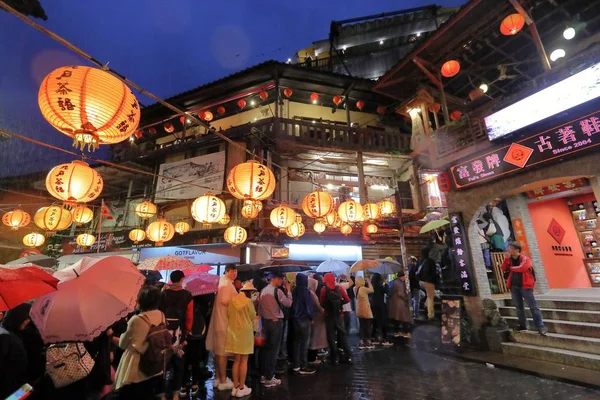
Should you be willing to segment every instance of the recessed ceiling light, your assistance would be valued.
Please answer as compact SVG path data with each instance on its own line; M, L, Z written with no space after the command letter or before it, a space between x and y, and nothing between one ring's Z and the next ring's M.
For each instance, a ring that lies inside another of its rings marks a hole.
M574 28L572 27L567 27L563 32L563 36L566 40L570 40L574 38L576 34L576 32Z
M564 58L566 55L566 53L564 49L555 49L550 55L550 60L554 62L561 58Z

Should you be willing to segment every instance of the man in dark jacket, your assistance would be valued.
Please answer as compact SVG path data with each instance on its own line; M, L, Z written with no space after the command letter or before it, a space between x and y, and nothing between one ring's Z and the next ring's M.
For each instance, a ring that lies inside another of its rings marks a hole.
M419 313L421 293L421 289L419 280L417 276L417 271L419 266L417 260L416 256L410 256L409 259L410 263L409 268L409 282L411 294L411 299L413 307L413 314L414 318L417 318Z
M338 346L342 349L347 356L346 363L352 363L351 357L351 353L347 338L343 320L343 312L342 305L350 302L349 296L344 289L336 285L335 276L331 273L327 273L323 279L325 285L320 292L320 302L326 313L326 326L328 343L331 354L331 359L333 364L339 364L339 359ZM336 337L338 342L336 345Z
M426 247L421 250L421 259L417 275L419 279L421 287L426 290L427 298L426 302L428 319L432 321L435 317L435 287L439 281L436 263L429 256L429 248Z
M291 311L291 315L294 333L293 342L294 340L293 357L293 371L302 375L313 375L317 370L308 367L307 356L311 333L311 327L313 320L313 315L314 305L311 293L308 288L308 277L301 273L296 274L296 286L293 292L293 302Z

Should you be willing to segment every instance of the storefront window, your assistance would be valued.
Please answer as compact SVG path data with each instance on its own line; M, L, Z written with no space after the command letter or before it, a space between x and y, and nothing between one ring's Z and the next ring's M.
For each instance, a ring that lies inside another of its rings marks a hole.
M446 199L444 193L440 191L437 181L438 172L430 171L423 171L420 176L420 181L422 189L423 199L425 207L429 209L443 208L447 208Z

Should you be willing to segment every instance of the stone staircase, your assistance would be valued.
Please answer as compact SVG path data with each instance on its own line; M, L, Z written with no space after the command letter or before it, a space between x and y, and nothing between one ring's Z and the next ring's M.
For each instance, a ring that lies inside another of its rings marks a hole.
M549 332L545 337L538 334L533 323L529 309L525 307L530 331L513 332L511 336L512 341L501 345L504 354L535 359L600 371L600 302L561 300L538 299L538 305L541 309L544 322ZM512 300L503 300L504 304L499 305L499 311L506 320L511 328L515 328L517 324L516 310L512 304Z

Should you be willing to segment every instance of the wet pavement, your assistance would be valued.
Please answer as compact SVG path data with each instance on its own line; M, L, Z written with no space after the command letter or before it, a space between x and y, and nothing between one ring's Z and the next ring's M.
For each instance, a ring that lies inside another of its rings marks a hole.
M600 391L542 378L513 371L487 367L483 364L469 362L417 350L405 345L397 345L391 348L360 351L353 347L355 365L320 366L315 376L302 376L287 374L282 377L282 385L276 388L266 389L257 384L253 384L254 391L248 399L348 400L368 399L372 400L401 398L415 400L504 399L524 398L528 400L545 399L564 399L575 400L600 399ZM196 399L230 399L230 392L213 392L211 379L204 394Z

